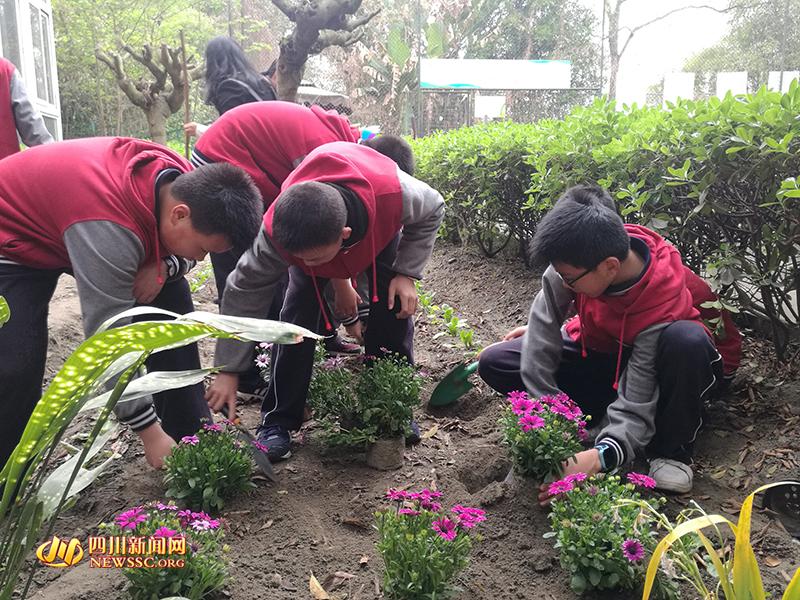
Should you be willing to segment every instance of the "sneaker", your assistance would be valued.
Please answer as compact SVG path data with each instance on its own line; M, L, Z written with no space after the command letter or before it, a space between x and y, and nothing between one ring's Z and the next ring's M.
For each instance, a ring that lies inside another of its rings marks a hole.
M410 431L405 438L405 442L407 446L415 445L421 442L421 434L419 426L417 422L412 420L409 427Z
M690 466L682 462L676 460L664 458L655 458L650 460L650 465L649 476L656 481L656 488L663 491L679 493L687 493L692 490L693 478L693 472Z
M360 354L362 349L360 345L348 342L337 333L334 336L326 338L324 343L326 352L329 355L353 355Z
M291 455L291 437L287 429L277 425L267 426L262 425L257 430L256 435L258 442L266 446L269 459L273 462L288 459Z

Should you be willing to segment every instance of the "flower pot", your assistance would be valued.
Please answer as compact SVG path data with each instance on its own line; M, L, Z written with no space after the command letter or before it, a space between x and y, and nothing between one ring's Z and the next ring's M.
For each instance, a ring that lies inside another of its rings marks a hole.
M375 442L368 445L366 453L366 460L368 465L374 469L383 470L394 470L400 468L404 463L405 437L401 435L394 438L383 439L379 439Z

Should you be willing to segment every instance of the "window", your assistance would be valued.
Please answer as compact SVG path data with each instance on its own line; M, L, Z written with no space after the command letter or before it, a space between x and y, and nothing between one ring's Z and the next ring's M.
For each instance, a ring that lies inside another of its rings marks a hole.
M15 0L0 0L0 54L20 68L21 61L19 43L19 36L16 12L16 4Z
M31 29L37 97L52 104L54 100L52 85L52 67L50 58L51 42L49 35L49 16L31 3L30 8Z

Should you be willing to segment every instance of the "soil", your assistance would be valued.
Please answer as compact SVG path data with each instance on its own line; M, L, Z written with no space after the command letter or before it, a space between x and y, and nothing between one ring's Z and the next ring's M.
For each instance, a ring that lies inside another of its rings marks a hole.
M277 466L279 484L258 480L256 490L227 504L223 513L228 529L232 580L223 595L230 598L284 600L310 597L308 580L312 572L321 583L338 571L340 586L327 591L341 600L369 600L380 597L382 563L374 547L373 512L387 505L382 497L388 487L434 487L445 492L445 504L479 505L488 511L481 541L475 544L468 569L460 576L458 600L573 598L550 541L541 537L548 529L547 513L536 505L533 485L505 481L510 465L502 445L498 420L503 402L473 377L477 386L454 406L430 412L421 407L416 418L427 438L406 452L403 468L387 472L367 468L363 455L333 454L315 442L312 427L299 432L294 458ZM698 441L694 493L669 499L672 513L694 499L710 513L719 512L733 518L747 491L767 482L800 478L798 378L792 368L774 363L764 342L748 339L744 364L731 390L708 406L708 421ZM466 248L439 245L430 264L424 288L435 293L436 302L448 302L474 329L479 345L498 340L509 329L525 323L528 306L538 286L538 277L514 258L487 259ZM126 508L163 497L162 475L147 466L139 442L126 431L116 443L126 452L58 521L54 531L61 537L86 539L101 523ZM125 580L117 571L93 569L85 561L72 569L37 569L33 598L53 600L108 600L125 597ZM800 546L765 511L755 511L752 536L768 590L778 597L800 562ZM51 307L48 374L52 375L82 338L77 298L71 278L63 277ZM433 336L438 330L423 317L417 321L416 360L430 375L424 398L448 369L465 357L453 338ZM196 295L198 308L215 312L213 283ZM244 424L254 427L258 419L258 406L243 406ZM616 593L601 597L632 598L636 595ZM205 362L209 360L211 346L202 347Z

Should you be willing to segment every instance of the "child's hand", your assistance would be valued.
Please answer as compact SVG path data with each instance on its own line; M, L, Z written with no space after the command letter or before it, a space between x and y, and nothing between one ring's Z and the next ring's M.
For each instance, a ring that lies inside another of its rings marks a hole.
M396 318L402 319L411 317L416 312L418 298L416 288L413 279L407 276L398 274L391 280L388 290L388 309L393 311L395 303L395 297L399 295L400 303L400 311L396 314Z
M206 392L205 397L210 409L215 412L219 412L223 406L227 406L228 415L228 419L232 421L236 419L236 396L238 387L239 377L238 373L219 372L216 376L214 380L208 388Z
M525 326L521 326L514 329L510 331L503 337L503 341L509 341L518 338L522 336L526 333L527 329L527 325Z
M156 298L162 289L167 276L167 270L166 263L162 260L141 266L134 280L133 289L134 298L138 304L148 304ZM160 274L162 283L158 283Z
M563 472L562 477L578 473L586 473L589 477L598 474L601 470L601 468L598 449L593 448L578 453L573 457L562 463ZM552 499L548 492L549 483L544 483L539 487L538 501L541 506L545 506L549 505Z
M164 458L171 453L173 447L176 446L176 442L164 431L159 423L155 423L142 430L137 432L143 444L147 461L153 468L158 469L163 468Z
M358 314L358 305L363 301L358 293L352 286L349 280L335 279L331 281L335 291L334 314L338 319L348 319L354 317Z

